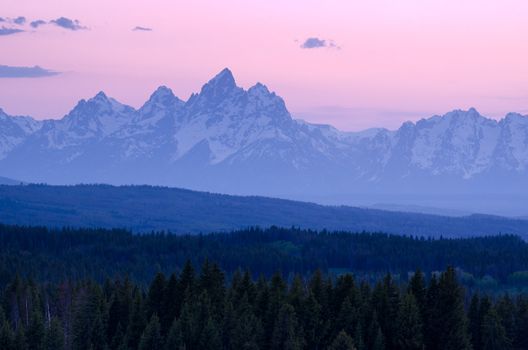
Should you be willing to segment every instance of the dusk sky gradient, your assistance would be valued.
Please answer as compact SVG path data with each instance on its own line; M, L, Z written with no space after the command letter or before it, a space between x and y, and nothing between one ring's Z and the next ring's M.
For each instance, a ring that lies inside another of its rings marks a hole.
M453 109L475 107L484 115L499 118L512 111L528 114L528 0L467 0L461 1L395 0L351 1L347 0L229 1L206 0L186 1L164 0L141 1L121 0L60 1L56 0L1 0L1 18L26 17L25 25L0 21L0 27L20 29L25 31L0 37L0 65L23 67L39 66L62 74L30 78L0 78L0 107L10 114L30 115L39 118L61 118L81 99L91 97L101 90L124 103L139 107L159 85L168 85L179 98L185 99L226 66L232 70L239 85L247 88L259 81L284 98L291 113L310 122L327 123L344 130L356 130L378 126L396 128L403 122L446 112ZM76 31L52 24L31 27L30 23L38 20L51 21L62 17L79 21ZM310 38L324 40L328 45L311 48L300 47ZM132 30L138 27L152 30Z

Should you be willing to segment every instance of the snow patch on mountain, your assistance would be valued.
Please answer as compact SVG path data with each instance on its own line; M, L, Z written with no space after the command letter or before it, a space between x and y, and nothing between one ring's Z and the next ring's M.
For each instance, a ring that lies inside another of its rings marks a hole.
M29 117L21 116L9 116L0 108L0 160L6 157L10 151L23 142L27 137L40 129L42 125L42 122L37 121Z

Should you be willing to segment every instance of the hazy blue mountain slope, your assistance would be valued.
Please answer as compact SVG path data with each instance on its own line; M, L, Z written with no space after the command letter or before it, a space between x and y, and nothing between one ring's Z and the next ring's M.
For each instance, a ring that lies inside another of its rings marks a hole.
M18 185L22 182L16 180L0 176L0 185Z
M444 217L431 215L403 213L350 207L333 207L301 202L260 197L230 196L170 188L143 186L125 186L117 187L104 185L54 186L36 185L20 186L0 186L0 222L11 224L85 227L128 228L136 232L155 230L168 230L174 233L224 231L258 225L263 226L276 225L286 227L295 226L303 228L358 231L380 231L397 234L457 237L504 233L518 234L528 238L528 221L489 216Z

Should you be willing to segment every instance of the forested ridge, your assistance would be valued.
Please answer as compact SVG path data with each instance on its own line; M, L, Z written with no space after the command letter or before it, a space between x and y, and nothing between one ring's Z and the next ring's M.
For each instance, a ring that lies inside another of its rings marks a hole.
M16 277L1 294L0 323L0 348L6 350L36 349L49 350L87 350L258 349L280 350L313 349L397 349L467 350L472 349L528 349L528 297L524 295L512 297L508 295L493 299L485 295L468 296L458 282L454 268L433 275L428 283L418 270L407 283L397 284L389 273L373 285L355 279L348 273L334 280L317 271L305 279L297 274L289 284L278 272L268 279L262 277L255 281L248 272L236 272L230 282L226 282L225 273L215 264L206 260L198 271L188 262L179 274L156 274L146 289L126 278L109 280L101 284L89 281L67 281L57 284L40 284Z
M391 235L380 233L321 232L291 228L270 227L266 229L254 228L227 233L179 236L161 232L142 235L136 235L123 230L85 229L50 229L43 227L31 227L0 225L0 287L4 286L18 274L42 282L57 282L67 279L79 280L90 279L101 282L108 278L128 276L139 284L147 284L158 270L167 274L180 270L188 258L196 265L200 265L206 258L217 262L229 278L238 268L250 269L255 279L261 274L268 277L279 270L289 279L295 274L306 276L319 269L326 273L335 275L350 272L363 279L369 278L375 280L390 272L397 278L406 281L409 273L420 267L430 278L431 273L452 265L458 270L461 281L467 288L494 290L508 288L520 289L528 286L528 244L518 237L509 235L458 239L436 239Z
M304 202L264 197L226 195L173 188L150 186L120 186L98 185L55 186L30 184L19 186L0 186L0 222L7 224L26 225L38 225L50 227L107 228L124 228L136 233L165 230L177 234L194 234L214 232L227 232L257 225L264 227L275 225L285 227L300 227L305 229L382 232L404 235L416 235L432 237L465 237L504 234L514 234L528 238L528 220L485 215L473 215L461 217L450 217L435 215L389 211L345 206L327 206Z

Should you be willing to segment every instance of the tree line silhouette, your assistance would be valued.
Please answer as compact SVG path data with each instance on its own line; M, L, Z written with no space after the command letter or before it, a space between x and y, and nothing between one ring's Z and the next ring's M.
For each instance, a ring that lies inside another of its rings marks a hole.
M373 284L357 280L349 273L333 279L316 270L307 280L297 274L289 284L279 272L268 278L263 277L253 280L250 273L238 270L228 283L223 272L217 265L206 260L197 272L189 261L178 274L157 273L146 289L127 278L107 280L103 284L91 281L67 281L59 284L39 283L17 277L3 291L0 312L0 348L7 350L37 349L50 350L72 349L76 350L251 349L355 349L359 350L398 349L528 349L528 297L523 295L492 298L475 294L469 299L458 281L453 267L433 275L429 282L419 270L404 284L397 284L390 274Z

